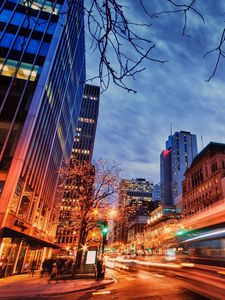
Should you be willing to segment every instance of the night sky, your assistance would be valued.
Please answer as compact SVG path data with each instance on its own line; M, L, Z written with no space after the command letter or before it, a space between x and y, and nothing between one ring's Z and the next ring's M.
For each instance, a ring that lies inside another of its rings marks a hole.
M225 59L221 61L217 72L210 82L205 82L212 73L217 57L216 53L211 54L204 58L206 52L217 47L222 33L225 19L225 0L202 0L196 1L196 6L205 18L205 25L200 18L192 13L188 15L186 32L190 37L182 36L182 32L184 19L178 14L163 15L158 18L149 18L138 5L138 0L120 1L127 4L126 10L129 15L129 21L146 22L153 24L150 28L139 27L140 34L156 43L156 48L152 54L155 58L169 61L163 64L146 61L141 65L147 69L136 76L135 80L127 81L128 85L137 89L138 93L132 94L111 84L110 89L101 95L100 104L100 113L95 144L94 159L116 160L121 162L122 178L131 178L142 177L158 183L160 169L159 156L165 146L165 142L170 132L170 122L173 132L183 130L196 134L198 142L198 151L202 149L201 134L203 138L204 147L211 141L225 143ZM87 35L86 51L87 59L87 77L92 77L97 71L97 64L89 47ZM151 13L172 8L166 0L145 1ZM99 84L96 80L92 82L92 84Z

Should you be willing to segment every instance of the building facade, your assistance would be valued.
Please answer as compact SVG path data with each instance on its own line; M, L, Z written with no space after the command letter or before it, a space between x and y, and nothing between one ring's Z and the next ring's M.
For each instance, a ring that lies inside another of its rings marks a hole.
M79 116L73 148L72 153L77 159L81 161L83 160L92 161L93 152L96 133L97 125L99 110L100 88L99 86L90 85L86 84L85 86L83 98L81 106L81 110Z
M77 126L76 131L72 153L72 158L77 160L81 162L83 161L87 161L91 162L93 153L96 132L98 117L99 109L100 89L98 86L88 85L86 83L85 87ZM59 225L57 230L56 243L62 248L62 252L67 252L73 255L76 249L75 249L79 232L79 224L73 224L74 212L73 210L76 205L76 200L77 184L78 183L74 182L75 178L73 175L67 178L67 183L65 187L64 192L61 208L59 221Z
M152 254L169 254L171 249L176 246L175 235L176 231L180 228L181 224L181 211L173 206L160 205L160 206L150 213L147 225L144 232L145 236L145 248L151 249Z
M197 140L196 135L189 133L191 132L182 131L176 132L168 137L166 144L166 149L162 153L160 157L160 163L161 197L161 201L166 205L174 205L178 201L181 196L182 192L182 182L184 179L184 174L187 168L191 165L192 161L197 154Z
M26 271L32 262L36 262L36 267L40 266L42 260L53 246L55 236L62 193L57 188L64 178L58 173L63 161L67 161L71 154L75 134L76 124L80 110L85 76L84 19L82 1L77 1L68 5L67 1L60 0L50 1L35 1L7 0L0 3L0 105L0 231L0 256L4 263L4 276L10 275ZM69 10L70 14L62 13Z
M225 144L210 142L194 159L191 166L185 173L185 179L183 182L183 194L182 198L183 212L183 220L182 220L184 231L179 237L180 244L192 258L192 260L198 262L207 259L212 264L223 266L224 264L225 218L224 208L225 202Z
M153 183L141 178L135 179L126 179L122 180L120 185L119 206L118 208L121 216L121 219L115 223L114 232L114 242L121 242L125 243L129 240L138 232L142 231L147 221L148 217L150 211L154 209L154 204L152 198L153 187Z
M163 150L160 156L160 189L161 197L160 195L161 201L162 203L166 205L172 205L173 202L172 197L172 149L170 148L170 149L166 150L168 149Z
M156 184L154 184L153 189L153 201L160 201L161 199L161 192L160 183Z
M197 228L203 226L209 226L217 223L224 222L224 211L222 208L225 198L225 144L215 143L211 142L195 157L190 168L185 173L185 179L183 182L183 194L182 198L183 208L183 214L185 226ZM210 219L207 212L213 212L214 207L221 207L222 220L218 215L212 215Z

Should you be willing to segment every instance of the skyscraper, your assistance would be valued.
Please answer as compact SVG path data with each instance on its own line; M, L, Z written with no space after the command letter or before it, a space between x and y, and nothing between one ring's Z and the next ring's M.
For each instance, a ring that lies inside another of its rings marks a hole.
M91 161L92 159L94 145L96 132L97 124L99 109L99 105L100 87L98 86L90 85L86 84L85 86L83 98L77 126L73 149L73 155L75 155L78 160L86 160Z
M43 256L48 255L50 249L53 245L56 230L58 214L61 200L61 192L56 189L62 179L58 171L64 161L68 160L71 154L82 96L85 77L84 20L82 0L69 3L62 0L49 1L39 0L26 1L20 0L5 0L0 3L0 97L1 101L0 114L0 218L1 238L0 257L8 257L5 269L5 275L23 272L33 260L39 268Z
M162 151L160 158L160 170L161 192L161 200L163 204L167 205L171 205L175 204L182 193L182 181L185 179L184 174L187 168L191 165L192 161L197 154L197 140L196 135L189 133L191 132L181 131L180 132L176 132L172 135L169 136L166 142L166 149Z
M99 107L100 87L86 84L85 86L84 93L81 106L81 110L79 115L79 119L76 130L76 135L74 140L74 144L72 152L72 157L76 159L81 162L84 161L90 161L91 163L92 158L95 139L98 117ZM59 245L65 250L69 251L73 254L74 247L76 243L78 231L76 227L76 224L74 225L73 209L76 204L76 194L77 196L76 182L74 182L74 176L72 175L67 177L67 183L64 192L63 201L61 207L59 223L56 240ZM69 223L69 227L67 226Z

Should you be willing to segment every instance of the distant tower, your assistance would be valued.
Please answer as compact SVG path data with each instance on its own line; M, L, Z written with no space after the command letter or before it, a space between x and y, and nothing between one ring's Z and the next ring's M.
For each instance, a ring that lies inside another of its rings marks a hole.
M160 199L162 204L167 205L172 205L172 162L172 152L171 148L169 149L163 150L160 156L160 185L161 195Z
M160 157L160 163L161 197L162 203L168 205L172 205L176 204L177 199L182 193L182 181L185 179L184 174L187 168L191 165L192 161L197 154L197 140L196 135L189 133L191 132L181 131L180 132L176 132L172 135L169 136L166 142L166 150L163 150Z
M99 102L100 90L99 86L90 85L86 84L85 87L81 108L79 116L78 123L76 130L76 135L74 141L73 151L73 155L79 160L86 160L91 161L92 159L96 132L97 124L99 109Z

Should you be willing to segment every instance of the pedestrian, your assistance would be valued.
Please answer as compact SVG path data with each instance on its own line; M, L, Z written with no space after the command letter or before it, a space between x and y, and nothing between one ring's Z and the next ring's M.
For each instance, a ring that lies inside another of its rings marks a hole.
M34 274L34 273L36 269L37 265L37 261L35 260L33 260L31 264L30 271L30 272L33 278Z
M47 259L45 259L42 264L42 269L40 275L40 277L43 277L44 275L48 270L48 264Z
M104 269L103 261L99 258L97 258L96 265L96 279L98 280L104 278L104 272L105 274Z
M64 262L60 257L59 260L57 262L58 275L61 275L62 273L62 271L64 267Z
M53 266L49 280L49 281L56 278L58 270L57 268L57 264L55 263L53 263Z

